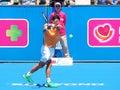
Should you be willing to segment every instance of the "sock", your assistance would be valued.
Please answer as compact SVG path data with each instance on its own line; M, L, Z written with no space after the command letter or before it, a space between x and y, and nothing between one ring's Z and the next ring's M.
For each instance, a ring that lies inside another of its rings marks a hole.
M52 81L51 80L50 78L47 78L47 81L48 83Z
M29 72L25 75L30 76L32 74Z

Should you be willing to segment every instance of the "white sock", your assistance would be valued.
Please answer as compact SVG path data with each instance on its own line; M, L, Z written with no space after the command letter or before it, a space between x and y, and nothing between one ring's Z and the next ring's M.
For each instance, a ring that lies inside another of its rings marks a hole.
M29 72L28 71L27 76L30 76L32 74Z
M47 81L48 83L52 81L51 80L50 78L47 78Z

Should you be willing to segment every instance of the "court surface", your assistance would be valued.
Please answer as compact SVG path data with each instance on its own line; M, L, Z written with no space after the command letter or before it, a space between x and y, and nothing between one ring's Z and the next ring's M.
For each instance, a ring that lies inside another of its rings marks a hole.
M37 63L1 63L0 66L0 72L1 70L0 77L0 90L40 90L38 89L45 90L68 90L66 89L73 90L120 90L120 63L74 63L73 66L53 66L51 73L51 80L59 86L56 88L50 88L34 86L29 85L27 82L22 76L24 74L29 70L30 70L32 66L36 64ZM46 80L45 77L45 68L42 68L36 72L31 76L35 82L40 84L44 84Z

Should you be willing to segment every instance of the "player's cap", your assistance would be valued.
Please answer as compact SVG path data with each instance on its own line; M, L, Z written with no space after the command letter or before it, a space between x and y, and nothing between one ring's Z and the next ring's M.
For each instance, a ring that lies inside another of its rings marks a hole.
M60 6L61 8L61 3L60 2L56 2L55 5L56 6Z

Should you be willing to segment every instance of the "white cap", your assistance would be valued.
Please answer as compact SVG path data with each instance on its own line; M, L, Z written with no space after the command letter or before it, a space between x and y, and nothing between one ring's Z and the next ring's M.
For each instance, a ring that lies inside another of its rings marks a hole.
M55 5L56 7L58 4L61 8L61 3L60 2L56 2Z

